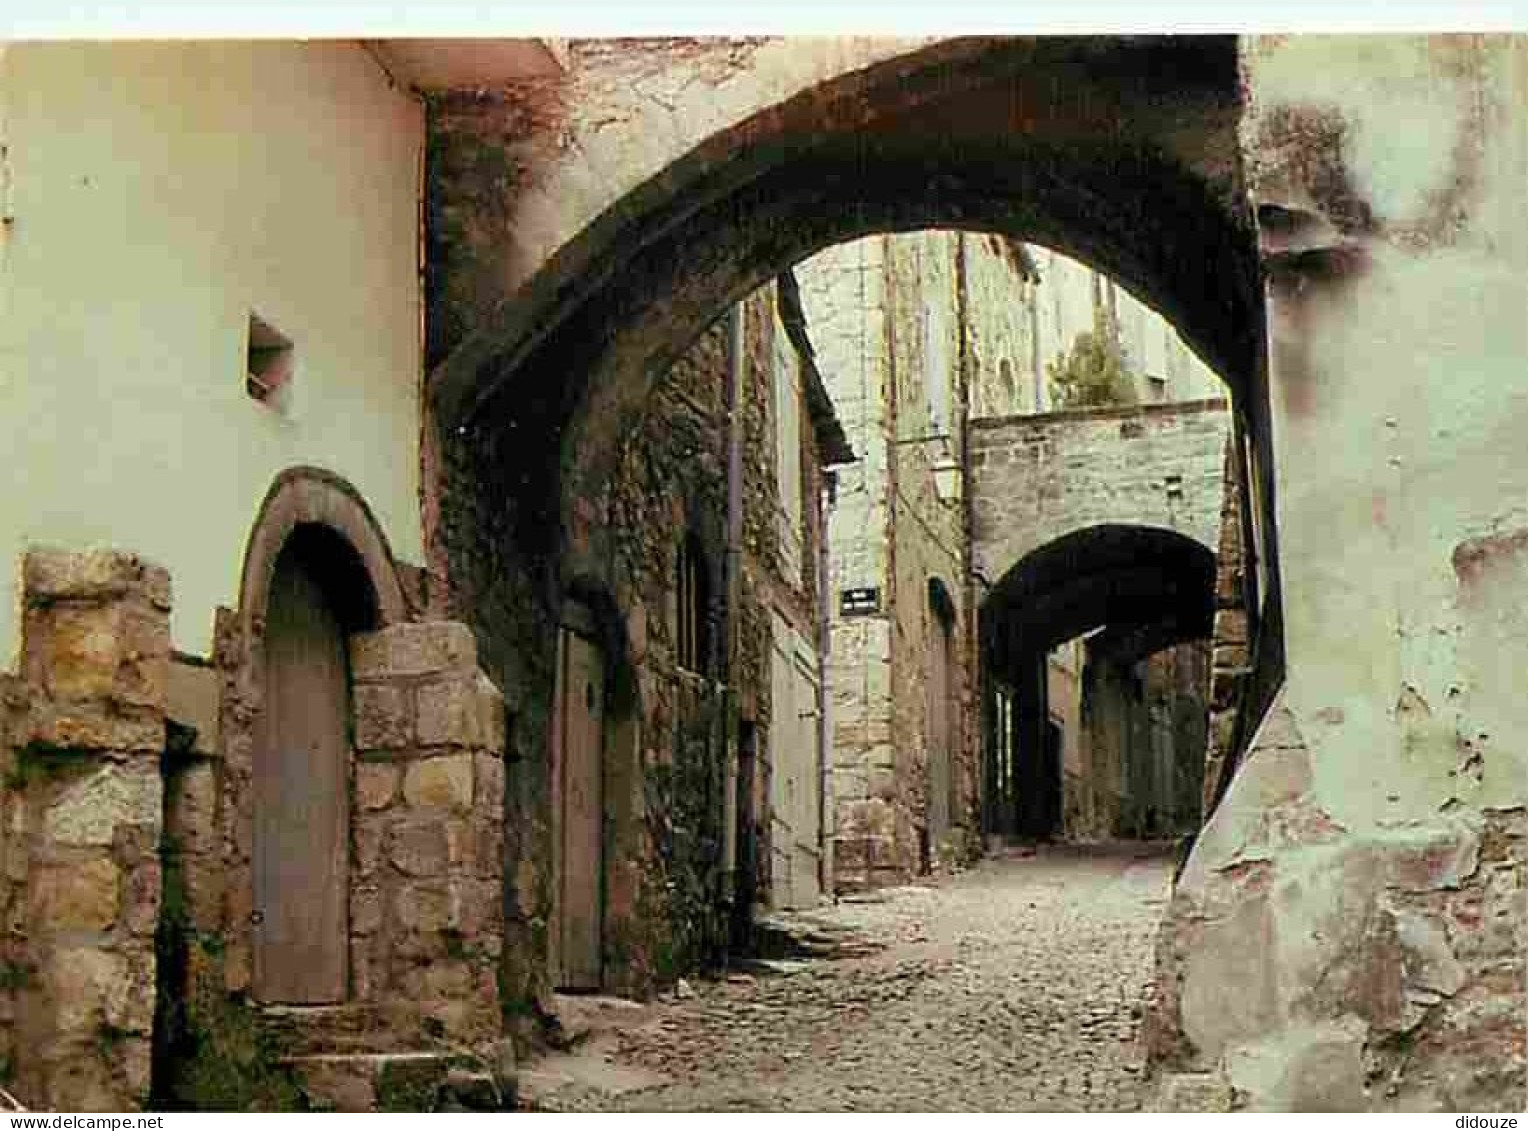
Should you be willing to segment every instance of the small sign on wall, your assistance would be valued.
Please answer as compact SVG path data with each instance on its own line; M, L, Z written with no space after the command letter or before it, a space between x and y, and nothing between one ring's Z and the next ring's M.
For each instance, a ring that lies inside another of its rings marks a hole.
M840 614L844 616L865 615L879 612L881 608L879 587L857 587L842 590L840 594Z

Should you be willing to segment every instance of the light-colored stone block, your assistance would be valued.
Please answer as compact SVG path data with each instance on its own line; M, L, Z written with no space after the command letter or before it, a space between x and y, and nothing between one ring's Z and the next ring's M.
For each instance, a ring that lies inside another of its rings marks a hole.
M24 583L28 599L106 599L141 594L159 608L167 611L171 605L171 583L168 571L135 555L107 550L80 552L35 547L27 552L24 567Z
M121 871L109 857L99 856L87 860L34 865L30 879L30 894L32 929L39 932L108 931L116 922L120 912Z
M418 689L416 737L421 746L452 745L477 747L503 751L505 730L502 698L490 680L479 672L425 685Z
M396 797L402 773L398 765L387 762L359 762L356 766L355 790L357 803L362 811L372 811L382 809L392 804Z
M43 823L43 836L59 844L87 846L111 845L116 828L126 825L142 825L158 828L162 821L162 785L157 766L142 761L123 764L107 763L86 777L67 786L46 812Z
M474 795L472 754L460 753L433 757L409 763L405 772L403 788L405 800L412 806L450 808L466 811L472 807Z
M376 632L358 634L351 639L350 647L352 670L357 680L471 671L476 665L476 644L469 627L453 621L396 624Z

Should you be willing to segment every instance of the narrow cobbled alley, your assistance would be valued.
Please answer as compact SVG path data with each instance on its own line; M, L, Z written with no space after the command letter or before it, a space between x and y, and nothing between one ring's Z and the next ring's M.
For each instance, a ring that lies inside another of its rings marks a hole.
M796 933L836 941L819 957L765 961L712 980L695 980L663 1000L642 1006L606 998L561 997L571 1047L526 1067L521 1077L522 1105L538 1110L985 1110L1130 1111L1141 1105L1139 1029L1150 976L1154 928L1166 901L1173 859L1170 845L1132 844L1011 850L944 882L885 890L792 918Z

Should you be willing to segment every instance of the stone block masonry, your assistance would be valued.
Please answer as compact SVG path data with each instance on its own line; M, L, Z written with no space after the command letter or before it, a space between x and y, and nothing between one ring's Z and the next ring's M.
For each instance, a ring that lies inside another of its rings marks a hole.
M30 1106L71 1110L122 1110L142 1106L149 1091L156 985L155 931L160 911L160 842L163 808L159 757L164 747L170 660L170 580L167 572L126 553L33 550L24 561L22 676L8 688L4 759L1 901L6 931L0 949L0 1051L12 1090Z
M471 630L455 622L399 624L351 638L356 733L350 922L353 995L358 1002L406 1003L453 1042L472 1043L499 1035L497 976L502 947L503 794L504 707L497 689L478 669Z
M972 421L970 442L973 535L972 558L979 575L992 585L1030 552L1066 534L1095 525L1114 523L1154 526L1179 531L1213 550L1219 548L1226 444L1231 424L1223 401L1211 400L1156 406L1082 410Z

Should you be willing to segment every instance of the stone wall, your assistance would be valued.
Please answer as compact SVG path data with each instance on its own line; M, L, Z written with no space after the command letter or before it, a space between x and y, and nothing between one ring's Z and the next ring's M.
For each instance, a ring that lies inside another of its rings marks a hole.
M1038 271L1038 260L1048 253L1000 235L960 234L967 319L967 371L971 419L1042 411L1044 403L1044 356L1039 335L1049 278Z
M1106 316L1112 322L1115 340L1136 403L1167 403L1221 396L1224 383L1187 347L1173 325L1106 274L1050 248L1024 244L995 235L965 235L964 243L972 325L971 405L973 419L1049 412L1057 408L1049 371L1072 349L1080 332L1094 332Z
M1025 260L1015 242L948 231L930 231L901 236L868 238L822 252L799 268L829 388L859 460L842 472L829 526L834 591L873 587L878 598L872 611L833 612L832 671L837 878L840 888L897 882L931 866L955 866L970 854L979 820L973 689L974 641L968 605L966 494L960 484L950 499L938 496L934 467L950 465L963 485L969 388L974 382L992 400L1004 362L1033 364ZM945 805L931 806L927 675L942 630L930 598L931 584L944 593L954 613L951 636L952 735ZM930 829L940 810L948 811L946 828Z
M170 583L167 571L122 553L79 554L34 550L24 558L24 655L19 679L6 681L9 726L4 749L3 901L6 925L0 1035L9 1088L28 1106L69 1110L120 1110L140 1107L149 1095L156 982L154 936L160 910L160 836L163 818L160 759L165 747L165 713L168 694Z
M603 944L604 987L641 996L698 967L714 963L745 928L751 905L770 901L769 655L773 612L815 643L821 471L804 398L796 397L802 463L800 544L792 555L781 546L773 375L780 349L797 362L779 319L775 287L769 285L740 303L745 329L738 401L742 434L742 524L735 626L726 619L729 318L720 318L668 367L642 411L611 452L596 450L596 441L570 443L570 462L606 461L612 470L599 493L581 501L559 562L562 592L593 610L607 663ZM555 680L525 661L556 638L555 616L539 638L525 621L543 595L476 600L458 597L480 619L485 653L505 667L506 687L522 706L509 776L509 884L505 983L509 1009L526 1015L548 1009L547 934L554 912L549 704ZM699 669L680 665L676 618L678 559L687 538L700 548L706 580L706 651ZM511 576L512 545L479 528L466 560L500 562L499 579ZM755 754L737 816L743 828L728 828L737 752L744 731Z
M1201 401L1182 404L1087 410L971 422L972 559L975 568L988 584L996 584L1011 567L1033 551L1067 533L1100 524L1123 523L1177 530L1213 550L1219 543L1224 477L1224 455L1230 424L1222 401Z
M890 495L891 375L883 348L890 332L886 302L886 240L865 239L826 250L798 267L796 272L825 383L857 458L838 472L834 501L828 516L831 638L828 671L832 733L833 842L836 886L861 886L880 877L893 881L906 873L898 857L888 802L895 795L891 670L891 608L892 512ZM846 589L877 589L880 601L874 610L844 615L838 598Z
M352 860L349 925L353 1000L397 1009L391 1023L405 1029L431 1024L446 1039L471 1046L499 1035L497 977L502 945L504 722L502 696L477 666L475 644L466 625L441 622L397 625L351 639L356 755L353 784Z
M1222 502L1221 524L1216 563L1215 610L1212 633L1209 696L1209 729L1202 787L1203 812L1209 813L1226 783L1222 781L1229 760L1233 761L1236 720L1250 659L1245 587L1246 561L1243 549L1241 487L1234 473L1235 444L1228 441L1226 452L1225 490Z
M247 634L240 616L224 610L212 667L181 660L172 667L171 755L166 764L166 908L159 936L163 970L156 1102L174 1107L308 1107L368 1110L400 1103L410 1110L431 1106L464 1048L488 1061L502 1028L499 977L503 956L505 706L501 695L479 667L472 631L455 622L402 621L350 637L351 759L348 771L347 985L343 1002L322 1006L286 1006L258 1001L252 983L253 764L258 719L264 703L260 642ZM392 1095L399 1070L410 1086Z
M962 496L941 500L934 489L933 467L941 462L958 468L962 458L971 331L966 302L963 235L938 230L904 236L869 238L822 253L798 268L825 379L858 459L841 473L828 531L834 593L865 587L877 591L874 609L831 613L835 880L840 889L900 882L938 862L954 864L968 855L976 793L969 668L970 630L966 615L965 522ZM930 601L930 582L936 582L955 610L951 647L953 747L949 752L949 828L931 831L926 675L940 628Z

